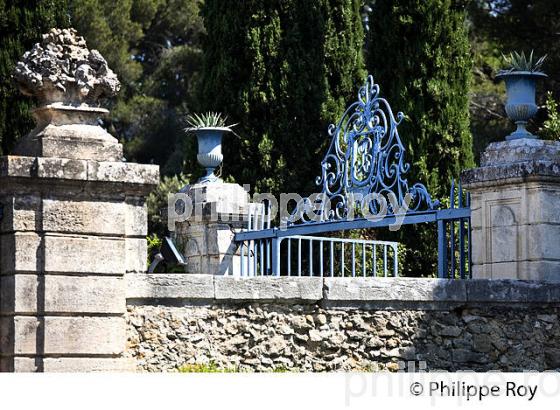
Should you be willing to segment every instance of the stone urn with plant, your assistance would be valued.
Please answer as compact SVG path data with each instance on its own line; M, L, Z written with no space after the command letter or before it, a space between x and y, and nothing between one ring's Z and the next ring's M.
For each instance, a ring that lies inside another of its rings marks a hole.
M215 169L220 166L223 160L222 149L222 139L224 134L233 132L232 128L238 124L227 124L227 116L223 116L221 113L211 112L188 115L186 119L187 125L184 132L197 135L198 149L197 159L200 165L205 168L205 175L196 182L202 184L221 182L221 179L215 175Z
M535 58L532 50L528 57L523 53L513 52L508 56L504 56L509 68L501 70L496 77L497 79L504 80L506 85L507 99L505 109L508 116L517 126L516 130L505 138L508 140L513 140L525 138L538 138L527 130L526 126L528 122L537 112L538 108L535 97L536 93L536 84L537 80L548 77L541 69L547 55L536 59Z

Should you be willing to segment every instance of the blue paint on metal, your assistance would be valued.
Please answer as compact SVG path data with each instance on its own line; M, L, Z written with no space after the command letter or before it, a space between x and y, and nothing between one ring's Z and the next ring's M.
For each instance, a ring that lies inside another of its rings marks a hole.
M539 138L531 133L526 129L527 122L538 112L538 107L535 100L536 90L536 81L541 78L545 78L548 76L541 72L519 71L510 71L496 76L497 79L502 79L506 82L507 100L505 108L508 116L517 126L516 130L505 138L511 140L525 138Z
M336 125L331 123L328 130L331 141L328 151L321 163L322 173L316 179L316 184L322 188L318 208L314 211L318 218L309 219L306 213L312 205L317 203L316 198L304 198L297 206L292 216L297 216L300 223L315 223L330 220L345 220L350 213L359 215L363 213L362 209L372 214L379 214L381 204L375 198L381 194L386 201L389 195L394 195L399 206L403 206L406 196L409 195L411 201L407 208L412 212L437 209L440 201L433 201L424 184L416 183L410 187L405 176L411 166L404 161L405 149L398 132L398 126L405 117L401 111L395 116L387 100L379 96L380 88L374 81L372 76L368 76L364 85L360 88L357 101L350 105ZM389 202L386 214L393 215L396 211Z
M395 117L388 102L379 96L379 87L370 75L358 93L358 100L349 107L337 124L329 127L331 144L321 164L322 174L315 180L322 190L317 204L317 198L309 197L299 202L292 216L298 216L281 228L272 228L270 222L265 229L252 226L249 220L249 230L236 233L235 240L241 242L272 240L272 258L271 275L280 276L280 245L285 238L298 238L297 274L301 276L301 236L306 236L348 230L390 227L398 222L403 225L426 223L436 223L438 232L438 277L443 278L465 278L471 276L471 222L470 197L467 193L464 203L462 186L452 181L448 209L440 209L440 202L433 199L423 184L416 183L410 187L405 177L410 167L404 160L405 149L399 136L397 127L405 116L399 112ZM360 208L371 214L379 214L379 202L375 199L379 194L386 198L392 196L397 206L387 205L387 215L381 219L366 218ZM313 273L313 244L309 240L309 272ZM345 277L344 244L342 241L340 275ZM353 244L351 274L355 277L355 248ZM383 258L383 269L387 274L387 250L385 246ZM333 247L331 242L331 258L330 275L334 275ZM309 218L305 215L311 208L318 218ZM398 264L395 258L394 271L397 276ZM376 264L373 262L373 275L376 276ZM406 209L405 213L396 213L397 209ZM395 257L399 252L395 243L394 250ZM322 275L323 268L322 261L319 266ZM376 250L374 245L373 256L375 261ZM410 196L411 202L407 204L406 199Z
M223 134L232 130L230 128L218 127L210 127L206 128L199 128L192 131L197 135L198 149L197 160L205 169L205 175L196 182L201 184L218 182L221 180L214 173L215 169L220 165L223 159L222 151L222 147L221 147Z

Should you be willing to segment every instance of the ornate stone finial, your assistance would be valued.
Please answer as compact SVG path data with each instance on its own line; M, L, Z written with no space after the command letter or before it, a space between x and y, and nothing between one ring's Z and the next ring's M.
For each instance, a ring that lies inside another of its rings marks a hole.
M22 59L15 68L14 77L22 93L37 98L40 106L32 112L36 122L36 128L20 141L14 152L18 155L111 161L122 161L122 145L99 125L99 118L109 111L98 106L101 98L114 96L120 90L120 83L116 75L108 66L106 61L97 50L88 50L85 40L73 29L53 29L44 35L41 42L34 45L32 49L24 54Z
M75 29L55 29L43 35L42 42L34 45L32 49L24 54L22 60L16 66L14 76L22 93L26 95L38 97L42 103L59 102L78 104L95 104L99 98L115 96L120 88L120 83L117 77L108 66L106 61L97 50L89 50L83 37L78 36Z

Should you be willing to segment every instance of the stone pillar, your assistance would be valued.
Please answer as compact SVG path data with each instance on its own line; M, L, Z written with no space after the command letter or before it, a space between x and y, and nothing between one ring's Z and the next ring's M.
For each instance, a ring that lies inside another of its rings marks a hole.
M120 84L99 53L86 48L85 41L72 30L53 29L17 65L15 76L22 91L38 98L40 107L33 112L38 126L16 147L17 156L0 157L0 204L2 208L0 223L0 371L102 371L133 370L132 363L123 357L126 343L125 313L126 309L124 273L145 271L147 253L145 240L147 225L146 196L159 180L158 166L123 163L121 144L99 126L97 120L106 110L94 106L98 98L115 95Z
M560 142L535 139L520 139L490 144L481 157L481 167L462 172L462 183L471 193L472 223L472 258L474 278L542 280L560 281Z
M186 259L186 272L196 274L212 274L217 275L236 274L240 273L240 258L234 241L234 230L246 227L249 205L247 192L240 186L236 184L219 182L190 185L183 191L189 198L193 206L192 215L185 221L175 223L175 241ZM251 203L252 207L258 206Z

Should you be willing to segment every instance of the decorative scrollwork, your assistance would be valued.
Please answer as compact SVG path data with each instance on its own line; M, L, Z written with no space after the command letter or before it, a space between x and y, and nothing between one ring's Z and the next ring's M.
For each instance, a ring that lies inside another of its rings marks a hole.
M321 175L316 178L316 184L322 187L322 204L312 210L314 218L309 218L309 210L318 199L309 197L300 201L292 215L292 222L299 219L300 223L346 219L351 212L359 212L367 207L372 214L378 213L379 202L370 200L373 194L387 198L391 195L393 200L387 204L386 215L394 215L396 209L401 209L408 194L408 212L417 212L435 209L439 205L439 201L433 201L424 184L416 183L410 188L404 176L411 166L404 161L405 150L398 133L398 126L405 116L401 111L395 117L388 101L379 96L380 88L374 81L373 76L368 76L363 86L359 89L357 101L350 105L336 125L332 123L327 130L332 142L321 164ZM361 198L368 198L368 204L363 203ZM329 203L328 208L323 205Z

